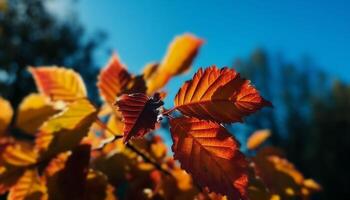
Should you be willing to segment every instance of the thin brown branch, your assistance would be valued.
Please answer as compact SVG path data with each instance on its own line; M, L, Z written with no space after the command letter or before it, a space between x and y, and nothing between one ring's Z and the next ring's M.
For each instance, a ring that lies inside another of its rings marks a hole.
M167 170L163 168L160 164L156 162L152 159L147 156L147 155L143 153L133 145L129 143L127 143L126 146L128 148L143 158L144 161L151 164L157 169L167 175L173 177L173 175Z

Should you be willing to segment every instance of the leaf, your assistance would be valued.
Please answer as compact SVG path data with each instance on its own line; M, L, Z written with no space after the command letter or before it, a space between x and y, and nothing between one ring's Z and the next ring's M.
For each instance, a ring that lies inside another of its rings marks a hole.
M21 103L18 110L18 115L16 121L16 126L27 133L33 135L37 133L39 127L51 116L57 113L59 111L55 109L54 109L53 105L49 103L45 97L41 95L37 94L32 94L28 96L21 102Z
M20 167L29 166L35 164L37 160L38 156L37 152L34 149L32 145L21 143L14 143L16 144L9 145L7 146L2 154L2 157L5 163L14 166Z
M40 93L51 98L51 100L55 101L60 100L67 102L72 102L78 99L85 98L87 97L87 92L83 81L80 75L73 71L73 70L61 67L51 66L53 67L42 67L36 68L30 67L29 70L32 74L38 89Z
M67 109L58 114L50 119L44 123L39 132L35 141L36 147L41 153L41 158L48 156L53 156L61 152L69 150L78 145L82 138L87 134L92 123L96 120L97 116L97 110L88 100L84 99L80 99L68 105Z
M0 115L0 135L2 135L6 130L11 121L13 114L13 110L10 103L6 100L0 97L0 106L1 110Z
M5 166L0 166L0 194L3 194L9 190L12 186L16 184L16 183L22 175L24 172L24 170L25 169L12 166L8 166L4 167Z
M146 90L146 85L145 81L142 76L135 76L131 75L120 61L119 57L115 54L113 54L108 63L101 71L98 77L97 87L98 87L100 94L104 100L111 105L114 103L117 97L124 93L144 93Z
M99 73L98 79L97 86L99 89L100 94L105 101L112 105L115 101L116 97L121 94L121 93L126 87L129 83L131 81L132 77L128 72L124 66L120 61L119 57L115 54L113 54L105 68L101 70L100 75Z
M43 186L43 182L40 178L38 173L36 169L27 169L22 176L18 181L10 190L7 199L10 200L18 200L43 199L41 198L45 195L46 189L44 184Z
M87 176L90 157L90 149L91 149L89 145L80 145L75 148L65 163L65 167L61 170L60 170L52 176L48 177L47 184L48 189L49 199L57 200L66 199L86 199L86 180Z
M172 42L169 47L167 52L159 66L155 65L148 65L144 71L146 76L147 84L147 89L148 87L147 93L150 94L156 91L164 86L169 80L173 76L178 75L188 70L191 66L193 60L197 54L200 48L203 43L203 41L195 36L190 34L183 34L183 35L176 37Z
M248 184L248 174L247 167L248 164L244 156L239 150L239 144L230 134L225 128L218 124L213 122L196 119L194 118L181 117L170 120L170 122L173 141L172 149L174 153L174 158L180 161L181 167L191 174L195 182L197 182L202 188L207 187L212 191L226 195L231 199L237 199L241 198L246 199L246 191Z
M197 71L192 80L186 82L180 89L175 98L175 108L185 115L192 117L224 123L241 122L243 117L255 112L265 106L271 106L271 103L265 100L261 97L256 89L252 86L248 80L240 78L240 75L233 69L224 68L220 70L215 65L204 70L200 69Z
M123 95L119 98L116 104L121 112L122 114L123 120L125 124L124 129L124 142L128 142L130 138L135 137L142 137L151 130L155 129L155 124L157 123L157 119L159 114L159 109L163 104L158 93L157 93L152 97L150 98L144 94L140 93L134 93L136 94Z
M259 130L254 132L248 139L247 144L247 148L251 150L256 149L258 147L268 139L271 135L271 134L270 130L266 129L262 130Z
M292 163L291 163L280 154L279 151L274 149L270 147L265 147L259 151L257 155L253 158L255 173L262 181L273 194L277 194L283 199L295 199L295 197L306 197L318 190L313 190L305 185L305 180L303 175L296 169Z

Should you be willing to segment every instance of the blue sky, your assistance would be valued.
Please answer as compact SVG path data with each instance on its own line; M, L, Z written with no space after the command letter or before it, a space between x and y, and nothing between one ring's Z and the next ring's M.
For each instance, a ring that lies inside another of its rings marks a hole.
M97 2L86 0L80 0L76 6L81 21L90 33L100 29L105 31L109 34L108 45L118 52L123 60L133 72L140 72L142 67L146 62L160 60L164 53L169 42L175 35L187 32L191 32L205 39L206 42L196 62L195 67L216 64L220 66L231 64L234 59L240 57L247 57L256 47L263 47L273 54L282 53L286 59L295 62L301 61L302 56L307 55L313 59L315 63L335 77L338 77L350 81L349 47L350 43L350 1L342 0L325 1L308 0L285 1L273 0L268 1L254 0L246 0L242 1L226 0L211 1L207 0L196 1L192 0L106 0ZM106 62L107 54L99 57L98 62L102 64Z
M204 39L206 42L194 64L194 68L191 73L171 81L166 106L171 107L171 100L183 82L191 77L196 68L209 66L213 64L220 66L231 65L236 58L247 58L258 46L263 48L273 55L282 54L286 60L296 63L300 63L305 55L310 56L314 63L334 78L340 78L350 83L350 53L349 49L350 41L350 0L324 0L320 1L312 0L305 1L299 0L282 1L278 0L240 0L203 0L199 1L189 0L103 0L99 1L81 0L74 6L78 12L79 18L90 34L98 30L104 30L109 36L107 45L117 52L123 61L133 73L140 73L143 66L148 62L161 60L169 43L176 35L186 32L190 32ZM107 62L109 55L101 53L98 57L97 63L102 66ZM69 6L62 10L54 7L58 14L65 9L69 9ZM60 5L64 7L64 3Z

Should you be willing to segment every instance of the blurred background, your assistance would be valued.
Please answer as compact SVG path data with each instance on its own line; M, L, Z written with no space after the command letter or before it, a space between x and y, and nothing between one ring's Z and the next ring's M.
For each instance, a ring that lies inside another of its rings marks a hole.
M246 119L246 125L234 125L230 127L242 142L255 130L269 128L273 133L270 143L284 149L288 158L308 177L315 178L325 189L314 199L347 199L350 194L350 160L347 154L350 150L350 68L349 64L350 26L350 1L343 0L323 1L279 1L275 0L265 1L254 0L238 1L210 1L178 0L174 1L156 0L131 0L127 1L115 0L94 1L82 0L0 0L0 95L10 100L15 108L24 96L35 90L34 83L27 71L27 66L60 65L73 68L83 76L89 90L89 95L96 103L100 101L95 87L97 74L100 68L104 66L112 52L117 52L132 73L141 73L144 65L153 61L159 61L165 53L168 43L177 35L188 31L202 38L206 41L188 75L174 78L166 89L169 93L166 102L167 107L172 106L172 99L183 82L191 77L198 68L213 65L233 67L253 82L265 98L274 103L274 109L265 109L253 116Z

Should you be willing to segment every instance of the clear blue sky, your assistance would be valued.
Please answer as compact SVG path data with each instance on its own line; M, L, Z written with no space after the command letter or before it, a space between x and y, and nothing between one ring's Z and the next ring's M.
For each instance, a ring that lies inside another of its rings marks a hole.
M206 41L194 65L195 68L208 66L214 64L221 66L230 65L237 58L246 58L258 47L265 48L272 56L282 52L287 61L298 63L306 55L311 57L314 63L334 78L340 78L350 83L350 0L292 0L288 1L272 0L210 0L113 0L103 0L99 1L85 0L80 0L76 5L80 19L90 33L99 30L105 30L109 36L107 44L119 53L120 57L132 72L136 73L140 72L145 63L160 60L164 54L168 44L175 35L187 32L192 32ZM166 105L170 106L172 98L183 81L189 79L195 70L189 74L171 81L171 89ZM108 58L106 54L98 56L98 62L101 66L105 64Z
M133 72L140 72L142 66L147 62L161 59L169 42L175 35L185 32L191 32L205 39L206 42L194 66L207 66L212 64L223 65L230 65L235 58L246 57L257 47L263 47L273 54L281 52L290 61L298 62L303 55L308 55L322 68L329 72L332 76L350 80L350 0L324 0L320 1L312 0L305 1L299 0L288 1L272 0L263 1L259 0L246 0L242 1L234 0L203 0L199 1L189 0L104 0L99 2L88 0L80 0L76 6L81 22L86 26L88 31L92 32L98 29L104 30L109 34L108 45L118 52L123 60ZM108 59L102 56L97 61L103 63Z

